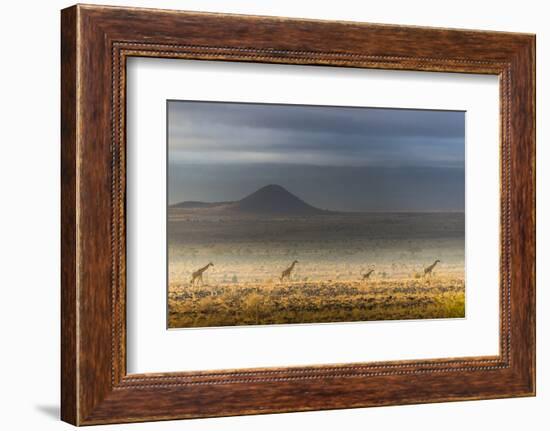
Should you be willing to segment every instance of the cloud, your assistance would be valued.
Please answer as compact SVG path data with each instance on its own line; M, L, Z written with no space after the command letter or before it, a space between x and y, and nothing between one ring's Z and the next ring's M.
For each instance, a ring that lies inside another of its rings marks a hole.
M169 146L171 159L197 163L300 163L315 165L386 166L459 166L464 164L464 112L365 108L326 107L310 106L171 101L169 105Z

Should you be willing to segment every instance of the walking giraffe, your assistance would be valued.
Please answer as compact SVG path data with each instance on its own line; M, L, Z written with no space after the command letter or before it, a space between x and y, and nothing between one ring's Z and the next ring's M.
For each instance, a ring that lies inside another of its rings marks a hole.
M362 275L362 280L364 281L369 279L371 275L374 271L374 269L369 270L367 273L366 273Z
M209 263L203 267L192 273L191 285L194 286L196 282L200 281L201 285L203 285L203 280L202 276L205 271L211 266L215 265L211 262Z
M424 276L431 275L429 276L433 275L433 270L438 263L440 263L440 260L438 259L436 260L435 260L433 264L430 265L424 269Z
M291 279L290 278L291 274L294 269L295 265L299 262L296 260L294 260L290 266L281 273L280 280L282 283L285 278Z

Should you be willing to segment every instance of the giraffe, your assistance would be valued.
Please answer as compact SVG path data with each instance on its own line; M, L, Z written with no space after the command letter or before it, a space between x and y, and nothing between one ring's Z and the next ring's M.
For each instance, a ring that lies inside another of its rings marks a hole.
M440 260L438 259L436 260L435 260L433 264L430 265L424 269L424 276L431 275L429 276L433 275L433 270L438 263L440 263Z
M290 278L292 270L293 271L296 264L300 262L296 261L298 260L294 260L290 266L281 273L280 280L282 283L285 278L291 279Z
M215 265L211 262L209 263L203 267L192 273L191 285L194 286L196 282L200 281L201 285L203 284L203 280L202 276L205 271L211 266Z
M374 271L374 269L370 269L368 272L362 275L362 279L363 281L368 280Z

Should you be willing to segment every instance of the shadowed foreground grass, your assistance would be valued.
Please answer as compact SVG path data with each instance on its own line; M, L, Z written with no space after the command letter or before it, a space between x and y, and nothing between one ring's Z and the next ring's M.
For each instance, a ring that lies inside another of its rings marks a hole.
M387 320L449 318L460 318L465 316L464 279L444 275L425 279L407 278L360 281L295 281L282 284L251 283L228 285L191 287L186 284L171 284L169 288L169 308L168 328L280 324L342 322Z

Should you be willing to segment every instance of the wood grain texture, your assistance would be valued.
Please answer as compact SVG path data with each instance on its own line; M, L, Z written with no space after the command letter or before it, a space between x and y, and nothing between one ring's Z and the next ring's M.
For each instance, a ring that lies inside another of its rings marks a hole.
M76 88L76 65L77 61L76 38L77 31L76 22L76 9L72 8L62 15L61 36L61 190L61 253L62 257L61 276L62 289L61 294L61 415L63 420L72 423L77 422L78 399L77 390L77 344L76 247L76 108L77 99Z
M533 35L320 21L93 6L75 6L62 12L62 419L76 425L355 407L534 395L535 388L535 202L534 84L535 40ZM430 360L281 368L126 375L125 327L126 267L125 256L125 138L126 58L136 56L370 68L499 74L501 87L501 345L498 357L443 358Z

